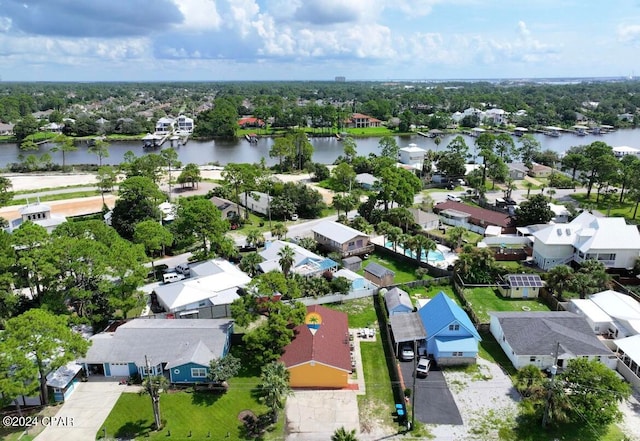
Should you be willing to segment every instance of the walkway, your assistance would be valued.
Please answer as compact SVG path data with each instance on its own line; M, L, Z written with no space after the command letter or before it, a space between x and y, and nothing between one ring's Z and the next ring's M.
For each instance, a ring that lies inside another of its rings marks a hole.
M82 441L93 440L119 398L122 392L128 391L133 392L138 390L138 386L127 386L121 385L115 380L110 381L94 381L79 383L73 393L61 407L55 417L52 417L52 421L60 425L49 425L34 439L38 441Z

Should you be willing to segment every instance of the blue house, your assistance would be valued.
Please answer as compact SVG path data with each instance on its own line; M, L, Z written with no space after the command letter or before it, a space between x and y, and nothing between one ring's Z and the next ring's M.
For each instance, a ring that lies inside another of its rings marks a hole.
M472 364L476 362L478 351L478 342L482 340L475 327L463 309L441 291L418 311L421 320L426 331L426 341L425 348L428 356L432 356L439 365L449 365Z
M85 357L79 360L89 375L98 375L120 379L127 379L136 373L143 377L147 375L166 375L171 383L193 383L206 382L210 361L226 356L230 347L230 338L233 331L233 322L227 319L134 319L118 327L112 332L105 332L94 335L91 339L92 343Z

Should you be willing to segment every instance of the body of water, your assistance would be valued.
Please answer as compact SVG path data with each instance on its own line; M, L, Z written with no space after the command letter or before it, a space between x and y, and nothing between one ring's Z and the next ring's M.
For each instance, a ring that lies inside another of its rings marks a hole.
M273 138L260 138L257 143L250 143L243 138L232 141L226 140L204 141L190 140L187 145L175 148L182 163L195 163L201 165L217 162L222 165L229 163L257 163L264 157L268 165L274 165L278 159L269 157L269 151L273 143ZM597 136L593 135L579 136L572 134L564 134L558 137L552 137L541 134L533 134L540 141L543 150L548 149L561 153L573 146L586 145L596 141L602 141L613 147L624 146L640 148L640 130L626 129ZM334 137L311 138L314 149L313 161L321 163L330 164L343 153L343 144ZM19 155L35 154L39 156L49 152L55 163L62 163L62 152L50 152L53 144L42 144L39 150L34 152L21 152L16 144L0 144L0 167L5 167L11 163L19 162ZM150 151L143 150L141 141L133 142L112 142L109 148L110 156L103 159L103 163L115 165L121 163L127 151L131 151L140 156ZM456 135L445 135L439 146L435 145L434 140L417 135L395 137L399 147L405 147L413 143L426 150L444 150L448 144ZM80 143L77 151L65 153L67 165L82 164L98 164L98 158L89 152L87 143ZM356 139L358 154L365 156L371 153L379 154L380 150L378 146L379 138ZM475 138L463 135L469 147L473 152ZM168 141L163 148L171 148ZM514 139L518 146L518 137Z

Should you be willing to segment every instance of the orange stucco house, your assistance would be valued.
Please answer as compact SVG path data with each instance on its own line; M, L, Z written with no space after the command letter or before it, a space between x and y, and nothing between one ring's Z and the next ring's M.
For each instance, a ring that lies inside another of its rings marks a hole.
M296 327L294 338L290 344L285 347L281 360L287 368L290 374L290 387L295 388L328 388L333 389L347 387L350 373L352 372L347 317L344 313L315 305L307 307L307 318L306 323Z

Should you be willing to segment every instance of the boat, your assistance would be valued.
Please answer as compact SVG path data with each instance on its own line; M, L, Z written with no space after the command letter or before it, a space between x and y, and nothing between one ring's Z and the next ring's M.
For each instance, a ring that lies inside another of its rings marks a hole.
M248 133L250 134L245 134L245 137L248 142L252 144L257 143L258 141L258 135L255 133Z

